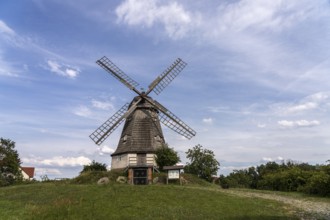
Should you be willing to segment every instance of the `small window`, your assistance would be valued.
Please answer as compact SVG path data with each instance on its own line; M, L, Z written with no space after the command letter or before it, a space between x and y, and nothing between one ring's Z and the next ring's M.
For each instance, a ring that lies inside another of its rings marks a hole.
M161 142L161 140L160 136L156 136L154 137L157 142Z
M126 135L122 138L122 142L125 143L127 142L127 135Z

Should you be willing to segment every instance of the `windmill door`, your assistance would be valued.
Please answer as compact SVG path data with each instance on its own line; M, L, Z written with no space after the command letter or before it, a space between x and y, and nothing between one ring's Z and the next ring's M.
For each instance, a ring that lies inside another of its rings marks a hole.
M148 181L147 180L147 168L135 168L137 169L133 169L133 181L134 185L146 185Z

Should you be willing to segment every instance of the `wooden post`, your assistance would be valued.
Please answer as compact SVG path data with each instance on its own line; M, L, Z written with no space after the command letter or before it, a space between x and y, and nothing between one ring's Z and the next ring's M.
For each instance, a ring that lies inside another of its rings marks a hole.
M128 182L129 184L133 184L133 170L134 169L130 168L128 170Z
M170 171L167 170L166 183L168 186L168 178L169 180L168 175L169 175L168 172Z
M150 167L148 167L147 176L148 180L147 178L148 182L148 184L151 184L152 182L152 168Z

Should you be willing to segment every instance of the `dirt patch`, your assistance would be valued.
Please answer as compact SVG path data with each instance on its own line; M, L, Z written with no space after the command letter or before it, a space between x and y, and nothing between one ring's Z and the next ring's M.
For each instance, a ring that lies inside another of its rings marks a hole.
M224 193L244 197L260 198L272 200L280 202L286 204L294 209L294 212L302 219L330 219L330 203L317 201L312 201L307 198L294 198L287 196L275 194L268 194L260 192L245 192L245 191L226 189L228 190L218 190Z

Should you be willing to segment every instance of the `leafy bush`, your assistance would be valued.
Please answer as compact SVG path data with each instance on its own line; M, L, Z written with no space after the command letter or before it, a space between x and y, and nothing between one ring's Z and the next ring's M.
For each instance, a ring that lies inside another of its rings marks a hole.
M315 194L323 196L330 196L330 175L323 171L319 171L321 172L315 172L307 181L306 185L300 188L300 191L310 194Z
M180 162L180 159L177 152L172 148L170 148L166 145L163 145L163 146L156 150L155 155L156 153L156 162L160 169L161 170L163 170L163 167L166 166L170 166L174 165L179 162Z
M15 149L15 142L10 140L11 139L6 139L0 138L0 186L5 186L13 184L16 182L18 182L22 181L22 175L20 169L21 160L20 160L18 152Z
M220 185L224 188L234 187L235 188L244 188L261 189L281 191L297 191L325 196L330 196L330 165L310 165L306 163L297 163L290 161L286 163L278 164L274 162L270 162L256 167L252 167L242 170L235 170L226 177L224 176L220 176Z
M186 156L190 161L184 168L185 173L187 173L194 174L203 179L210 181L212 180L212 175L216 175L219 168L220 164L215 158L213 151L205 149L204 148L203 150L201 145L197 145L192 149L188 149L187 153L186 151L187 156Z
M107 171L106 166L106 164L102 163L104 164L95 161L94 159L91 163L92 164L86 165L84 165L83 169L80 173L88 172L93 171Z

